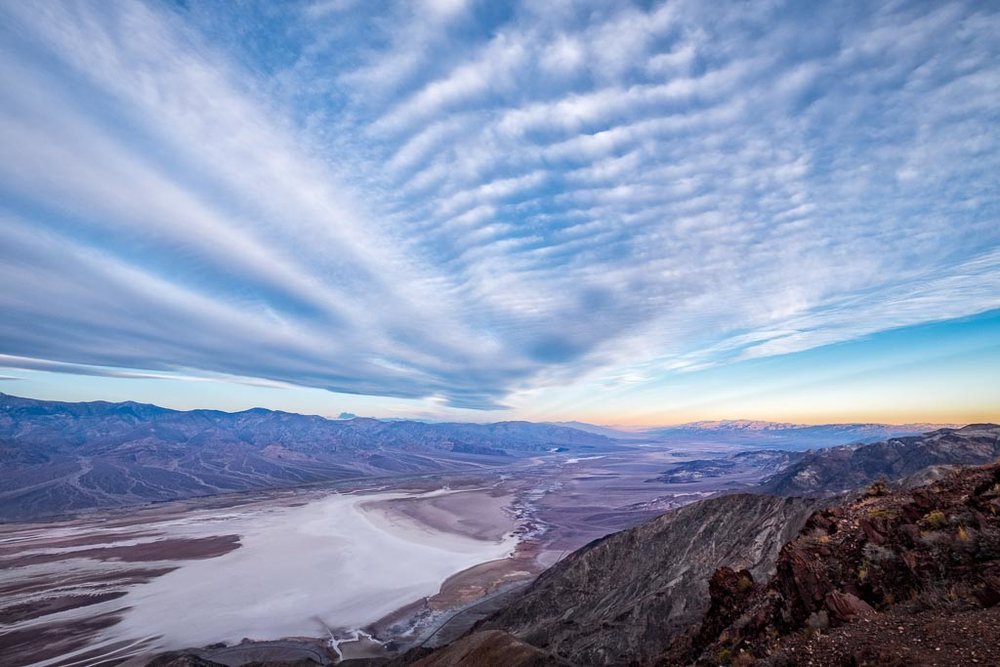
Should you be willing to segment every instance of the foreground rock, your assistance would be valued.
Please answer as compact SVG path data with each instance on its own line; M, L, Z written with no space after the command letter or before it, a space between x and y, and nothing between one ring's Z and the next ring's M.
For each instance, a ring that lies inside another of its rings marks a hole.
M666 649L673 637L698 621L708 607L708 579L720 565L746 570L759 580L771 576L780 547L796 534L816 506L816 501L743 494L703 500L662 516L640 526L606 537L578 550L542 574L525 593L480 625L480 629L500 629L573 663L596 664L651 660Z
M1000 464L959 470L926 487L889 493L885 486L874 486L869 494L855 502L817 512L806 524L800 536L782 548L775 573L766 586L734 582L751 574L720 570L713 577L711 606L698 633L677 643L660 659L663 665L724 663L781 665L940 664L998 664L1000 635L996 609L1000 599Z

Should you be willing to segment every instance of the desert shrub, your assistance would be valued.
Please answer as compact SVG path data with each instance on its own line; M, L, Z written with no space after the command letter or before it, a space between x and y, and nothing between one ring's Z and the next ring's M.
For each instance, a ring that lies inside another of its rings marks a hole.
M731 664L731 653L729 649L723 648L716 652L715 657L715 662L720 665L727 665Z
M878 497L888 495L891 491L891 487L887 478L883 475L870 484L864 494L869 497Z
M739 592L745 592L752 588L754 584L752 578L745 575L741 575L738 579L736 583L736 587Z
M804 536L803 540L807 544L812 546L817 545L824 545L830 543L830 537L822 528L816 528L808 534Z
M895 552L885 547L872 543L866 543L863 549L864 558L868 561L876 563L894 560L896 556Z
M941 510L936 510L927 514L924 518L924 522L926 526L932 529L940 529L947 525L948 521L946 515Z
M974 606L973 597L968 587L962 584L948 584L943 581L937 581L925 586L915 593L911 601L912 607L916 610L930 609L939 611L956 612Z
M892 519L899 516L899 511L892 509L872 509L867 512L868 517L872 519Z
M814 612L807 618L806 623L807 628L816 631L823 630L829 628L830 624L828 612L825 610L821 610L818 612Z

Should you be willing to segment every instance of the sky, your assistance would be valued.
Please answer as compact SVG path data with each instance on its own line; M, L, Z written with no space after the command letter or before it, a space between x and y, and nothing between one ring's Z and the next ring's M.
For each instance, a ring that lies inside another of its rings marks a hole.
M1000 5L989 2L476 2L463 0L258 2L42 2L0 5L0 392L64 400L141 400L179 408L277 408L300 412L468 420L529 419L651 425L705 419L752 418L794 421L974 422L1000 419L1000 18Z

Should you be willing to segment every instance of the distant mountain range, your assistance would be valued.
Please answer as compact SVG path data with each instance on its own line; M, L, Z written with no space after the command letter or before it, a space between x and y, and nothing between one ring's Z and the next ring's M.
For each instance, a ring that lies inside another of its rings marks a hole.
M0 394L0 462L3 484L0 488L0 520L17 520L81 510L254 489L282 487L359 477L455 470L486 465L505 465L519 455L532 455L553 450L588 452L617 446L605 436L564 427L524 422L484 424L387 421L359 418L336 420L257 408L235 413L207 410L179 411L146 404L97 402L75 403L36 400Z
M897 425L865 423L810 425L748 420L727 420L723 421L704 421L644 430L643 434L649 438L674 440L680 442L715 444L726 444L751 448L803 450L849 444L863 444L881 441L895 437L916 435L952 425L928 424L911 424Z
M390 475L431 473L510 464L519 457L555 451L592 452L625 446L638 439L666 441L679 446L702 443L724 443L735 447L798 450L907 435L920 426L901 427L867 424L804 426L758 422L702 422L641 433L624 433L611 428L578 423L570 425L512 421L487 424L422 422L351 417L332 419L257 408L233 413L211 410L180 411L142 403L46 401L0 394L0 462L3 484L0 488L0 520L20 520L83 510L256 489L279 488L311 483ZM773 457L759 466L787 464L792 458Z
M957 428L962 425L921 423L904 424L856 423L815 425L755 420L713 420L647 428L598 425L578 421L552 422L552 425L568 427L623 441L671 442L690 445L728 445L739 448L765 448L804 451L809 449L848 444L866 444L894 437L917 435L943 428Z

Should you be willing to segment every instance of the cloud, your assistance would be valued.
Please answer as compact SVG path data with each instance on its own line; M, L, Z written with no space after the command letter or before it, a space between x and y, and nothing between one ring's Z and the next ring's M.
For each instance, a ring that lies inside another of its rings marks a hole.
M1000 79L998 12L970 2L944 6L758 5L532 3L489 6L439 1L382 5L345 2L249 6L237 17L227 5L171 9L149 4L13 4L0 8L0 193L1 354L69 372L234 378L401 398L440 397L455 407L494 408L534 390L558 390L600 375L632 386L670 374L853 339L886 329L998 308L998 149L993 124Z

